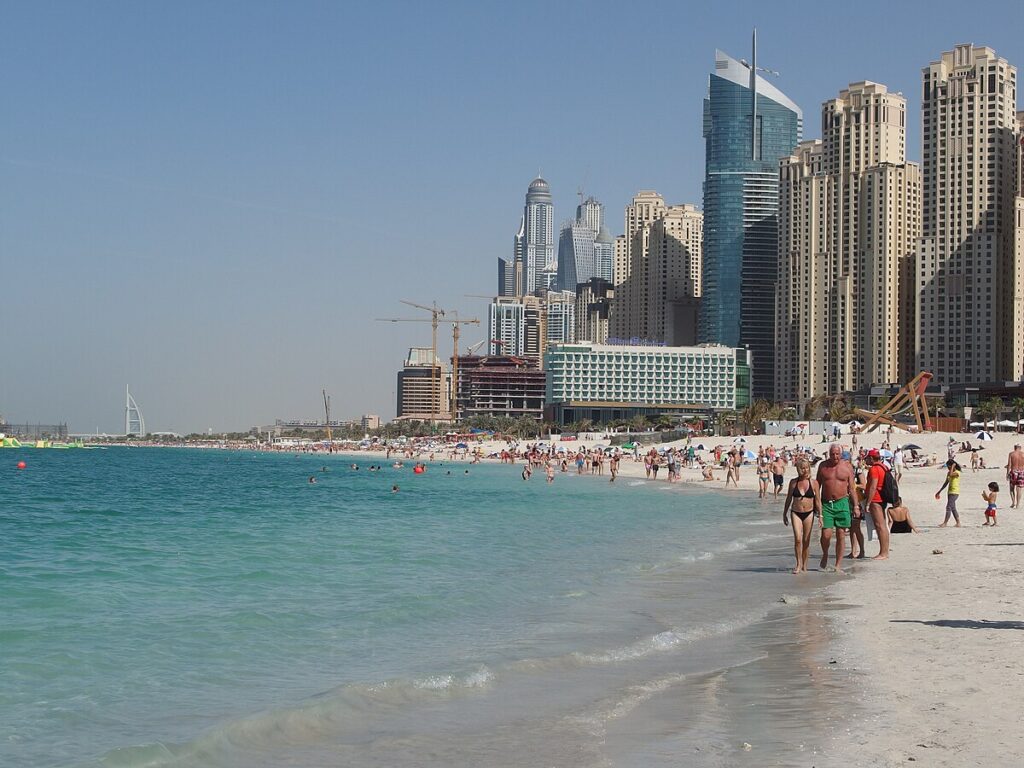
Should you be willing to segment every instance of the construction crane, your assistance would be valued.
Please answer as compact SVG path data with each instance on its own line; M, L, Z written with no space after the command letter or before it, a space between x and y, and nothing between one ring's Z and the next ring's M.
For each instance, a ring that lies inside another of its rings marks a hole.
M454 422L457 418L457 401L458 379L458 345L460 333L460 326L474 324L479 325L480 321L476 318L464 319L459 319L457 312L454 312L455 317L452 321L453 339L452 374L451 397L451 414Z
M470 356L474 355L477 350L484 344L494 340L483 339L476 343L471 345L466 348L465 356Z
M430 322L432 327L431 392L431 425L435 424L437 420L437 405L440 401L440 380L437 362L437 331L439 323L439 319L445 315L445 310L437 305L435 300L430 307L406 300L400 300L403 304L426 311L431 313L431 319L387 318L377 318L378 321L389 322Z

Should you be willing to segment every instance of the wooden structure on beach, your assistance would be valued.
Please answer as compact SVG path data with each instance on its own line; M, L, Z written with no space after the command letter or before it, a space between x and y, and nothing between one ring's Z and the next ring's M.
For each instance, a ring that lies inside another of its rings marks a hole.
M862 409L855 409L857 414L866 420L862 432L871 432L880 425L884 425L909 431L908 425L898 422L895 417L909 410L913 413L918 432L931 431L933 427L925 393L933 375L929 372L921 372L902 388L893 399L877 411L869 411Z

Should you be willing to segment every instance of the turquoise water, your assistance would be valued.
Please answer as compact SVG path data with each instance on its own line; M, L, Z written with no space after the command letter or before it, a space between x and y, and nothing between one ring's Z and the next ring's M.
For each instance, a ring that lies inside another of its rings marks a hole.
M788 537L773 506L693 486L559 475L552 487L501 465L434 464L422 477L405 470L365 471L376 459L160 449L113 449L86 451L0 451L0 764L18 766L498 765L519 760L588 765L607 740L608 719L695 674L748 663L755 658L736 633L762 619L781 588L778 572L789 564Z

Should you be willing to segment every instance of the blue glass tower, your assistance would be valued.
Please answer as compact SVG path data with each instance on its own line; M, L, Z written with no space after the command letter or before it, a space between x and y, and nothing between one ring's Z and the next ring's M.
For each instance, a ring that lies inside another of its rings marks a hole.
M774 365L774 302L778 268L777 231L779 159L791 155L802 135L802 111L773 85L757 75L756 56L750 65L716 50L715 72L710 75L708 95L704 101L703 133L706 143L706 169L704 185L704 227L702 299L698 324L698 340L702 343L719 343L735 347L749 347L752 359L752 396L773 399Z

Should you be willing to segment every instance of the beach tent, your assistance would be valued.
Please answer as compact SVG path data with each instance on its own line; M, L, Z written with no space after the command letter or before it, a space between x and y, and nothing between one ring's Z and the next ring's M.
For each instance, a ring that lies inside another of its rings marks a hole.
M980 431L975 435L975 439L983 441L989 441L994 440L992 436L989 432L985 431Z

